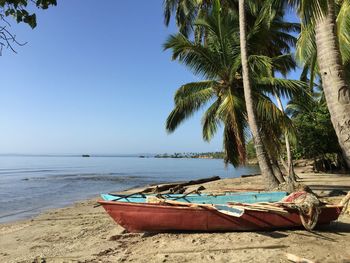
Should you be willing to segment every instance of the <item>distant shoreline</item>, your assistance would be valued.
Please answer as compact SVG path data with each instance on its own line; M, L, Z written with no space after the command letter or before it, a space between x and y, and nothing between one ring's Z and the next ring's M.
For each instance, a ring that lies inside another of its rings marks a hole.
M137 154L123 155L114 154L116 155L90 154L0 154L0 157L83 157L83 155L89 155L89 157L130 157L137 158L141 155Z

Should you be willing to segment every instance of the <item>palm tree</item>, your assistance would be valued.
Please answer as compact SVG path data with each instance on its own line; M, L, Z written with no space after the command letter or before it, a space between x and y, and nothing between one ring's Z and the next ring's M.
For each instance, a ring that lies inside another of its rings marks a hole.
M203 119L203 138L209 141L220 125L224 125L224 139L225 159L235 165L245 162L245 133L248 127L247 122L247 113L245 105L241 68L240 49L238 25L238 15L233 12L222 17L218 1L209 16L204 20L197 21L196 25L204 27L207 33L206 45L191 41L182 34L171 35L165 44L165 49L171 49L173 53L173 59L177 59L188 67L197 75L203 76L208 80L186 84L179 88L175 95L175 106L167 120L167 129L170 133L175 130L182 122L208 103L212 103L205 113ZM255 99L252 107L256 107L259 120L258 129L272 141L273 148L278 148L278 143L281 133L284 129L291 128L290 121L276 106L267 95L276 92L288 95L298 93L303 85L301 81L291 81L273 77L272 70L278 68L287 57L283 55L272 58L259 54L261 46L252 45L258 55L250 55L249 60L249 66L251 70L252 92ZM259 30L253 26L251 30L258 34ZM272 174L274 180L273 185L277 183L274 175ZM257 36L250 34L251 39Z
M248 55L246 26L245 4L244 0L239 0L239 20L240 42L241 57L243 82L244 94L247 111L247 115L250 128L253 138L257 157L261 171L264 176L268 181L267 182L269 188L273 188L278 183L276 179L270 162L267 156L259 128L253 101L252 87L250 77L248 62Z
M289 0L292 4L298 7L299 14L304 25L300 39L305 40L315 32L315 39L314 46L317 47L317 63L325 96L330 113L333 126L335 130L347 164L350 168L350 90L346 80L342 59L342 55L348 57L350 54L349 39L349 29L350 19L347 11L350 10L350 5L349 1L342 1L342 5L338 17L338 26L337 28L335 0L310 1L302 0ZM339 38L345 43L341 49L339 46ZM316 59L312 62L316 65ZM309 48L313 47L310 44Z
M289 33L294 32L300 32L300 24L283 21L284 13L284 9L283 5L269 1L266 1L259 6L259 2L254 2L255 9L259 10L259 16L255 19L255 23L259 25L259 34L256 34L250 45L259 45L258 49L261 53L272 57L279 56L290 53L292 47L295 47L297 39ZM291 133L288 131L284 131L284 138L287 156L287 165L284 165L288 176L293 183L295 181L295 177L289 140ZM285 77L289 71L296 68L295 60L288 56L281 60L282 63L275 69ZM274 94L279 109L284 112L280 97L276 91ZM283 164L285 163L282 157L281 159ZM273 162L277 163L277 159Z

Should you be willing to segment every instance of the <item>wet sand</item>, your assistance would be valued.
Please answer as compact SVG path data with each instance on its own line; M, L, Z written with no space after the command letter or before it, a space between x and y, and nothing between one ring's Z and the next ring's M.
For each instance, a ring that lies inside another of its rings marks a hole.
M269 232L196 233L179 233L139 234L127 233L110 218L101 207L94 208L97 199L83 201L66 208L50 210L32 219L4 224L0 224L0 262L214 262L288 262L285 253L291 253L318 262L350 262L350 250L347 246L350 242L350 214L343 214L339 220L328 226L324 226L311 233L301 229L285 230ZM246 178L226 179L203 184L207 192L217 191L250 190L262 188L262 180L260 176ZM350 177L340 176L341 184L346 186L350 181ZM308 175L302 180L311 181L315 184L313 175ZM338 202L342 197L332 197L331 202ZM326 183L329 177L323 177ZM320 181L318 185L327 184ZM332 184L337 182L333 179ZM192 186L193 189L199 186Z

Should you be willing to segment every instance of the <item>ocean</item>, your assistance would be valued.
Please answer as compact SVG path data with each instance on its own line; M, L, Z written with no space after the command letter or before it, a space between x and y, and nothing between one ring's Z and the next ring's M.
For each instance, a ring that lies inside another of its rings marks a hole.
M149 184L197 179L214 176L225 178L239 177L241 175L258 173L260 169L256 166L247 166L235 168L231 166L225 168L223 160L215 159L176 159L125 157L92 157L84 158L80 156L0 156L0 223L34 217L41 212L51 208L63 207L78 201L94 197L101 193L124 190L130 188Z

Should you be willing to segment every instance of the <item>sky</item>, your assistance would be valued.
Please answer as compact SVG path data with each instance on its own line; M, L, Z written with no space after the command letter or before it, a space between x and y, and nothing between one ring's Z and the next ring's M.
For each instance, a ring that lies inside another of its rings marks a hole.
M218 133L211 143L203 142L201 133L200 112L189 119L172 134L165 132L165 120L173 106L173 96L176 89L186 83L199 79L184 67L171 59L170 52L164 52L162 46L168 35L176 31L174 26L166 28L163 22L162 0L141 1L89 0L60 0L57 6L44 11L36 11L38 26L33 30L26 25L16 25L12 20L10 29L16 36L18 41L27 44L16 47L17 54L5 49L0 59L1 70L0 99L0 154L16 153L21 154L117 154L191 152L221 151L222 147L222 132Z

